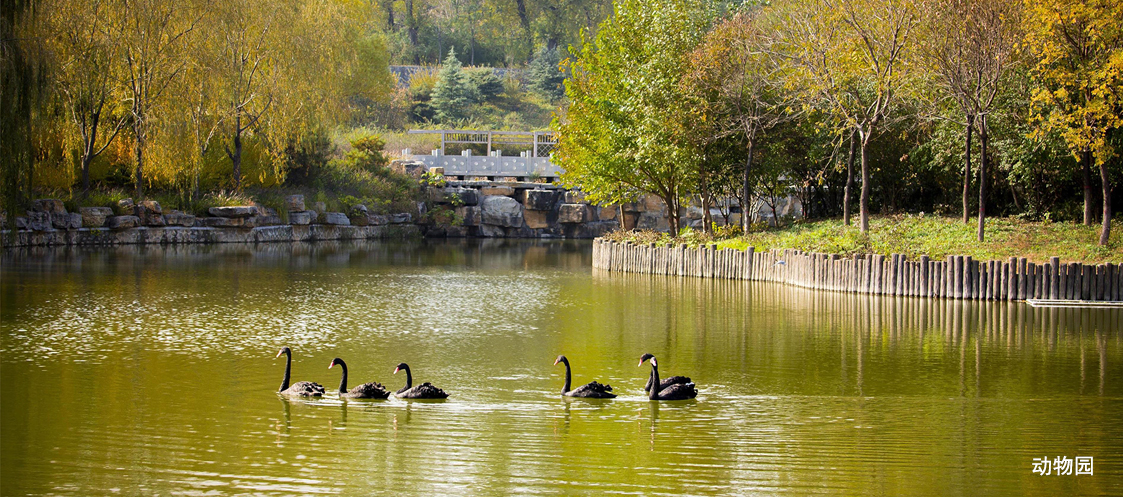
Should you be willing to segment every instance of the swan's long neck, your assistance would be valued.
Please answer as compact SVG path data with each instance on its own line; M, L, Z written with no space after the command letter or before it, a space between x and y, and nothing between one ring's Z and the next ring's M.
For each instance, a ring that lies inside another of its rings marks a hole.
M342 376L341 381L339 387L339 393L342 394L347 392L348 370L346 365L341 359L338 363L342 369Z
M651 387L649 394L649 399L656 400L658 396L658 392L660 383L656 362L652 360Z
M566 371L565 376L565 381L562 393L563 395L570 391L571 387L571 370L570 365L568 359L561 361L564 363Z
M288 389L290 385L291 361L291 352L285 351L286 359L286 364L284 378L279 391L284 391Z
M412 388L412 377L411 372L408 366L407 366L403 368L406 374L406 384L405 389L409 389Z

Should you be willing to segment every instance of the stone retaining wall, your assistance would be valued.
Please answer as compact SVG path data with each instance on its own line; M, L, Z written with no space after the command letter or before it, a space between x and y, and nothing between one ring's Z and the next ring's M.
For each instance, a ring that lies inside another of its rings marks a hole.
M841 257L836 254L809 253L795 250L757 252L751 247L746 250L717 249L716 245L698 247L642 245L596 239L593 248L593 267L610 271L778 282L806 288L861 294L976 300L1010 301L1032 299L1050 299L1104 301L1123 301L1123 265L1111 264L1092 265L1076 263L1062 264L1057 256L1042 264L1030 263L1024 257L1005 260L976 261L967 256L949 256L944 260L934 260L924 256L914 262L899 254Z

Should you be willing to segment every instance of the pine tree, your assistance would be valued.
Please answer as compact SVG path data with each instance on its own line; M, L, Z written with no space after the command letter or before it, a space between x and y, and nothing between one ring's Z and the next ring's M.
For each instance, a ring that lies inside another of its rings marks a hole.
M449 53L439 73L432 97L432 104L436 111L438 121L446 122L468 118L469 110L475 98L475 93L466 73L462 70L462 66L456 57L454 49L450 49Z
M558 100L564 96L564 86L565 74L559 68L560 56L556 48L552 49L542 48L536 55L533 61L529 64L528 71L530 85L535 92L550 100Z

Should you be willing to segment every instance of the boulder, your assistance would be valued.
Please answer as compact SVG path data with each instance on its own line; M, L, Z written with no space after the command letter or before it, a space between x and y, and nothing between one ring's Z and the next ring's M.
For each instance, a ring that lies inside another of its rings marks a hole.
M576 203L565 203L560 206L558 216L558 222L565 224L573 224L586 222L588 220L586 204Z
M82 219L82 225L85 227L95 228L104 226L107 219L113 215L113 210L107 207L80 207L79 212Z
M243 227L252 228L278 225L282 223L280 217L276 215L257 215L246 218Z
M523 210L521 204L509 196L492 195L490 196L485 196L480 203L482 214L482 224L507 227L521 227L523 223Z
M389 215L389 220L390 224L404 224L412 222L413 219L411 214L407 212L403 213L397 213Z
M15 230L25 230L29 229L28 221L27 217L23 216L17 216L15 219Z
M636 229L636 225L638 220L639 214L632 212L625 211L622 229L629 230Z
M350 213L350 217L358 217L356 216L366 217L369 211L367 207L363 204L357 204L351 208Z
M444 189L444 194L447 201L452 202L455 198L459 198L461 205L472 206L478 205L479 201L479 192L472 188L449 187Z
M366 226L370 225L370 221L369 216L365 213L358 215L354 213L349 217L350 224L354 226Z
M403 174L419 180L423 176L426 171L426 167L423 163L415 161L398 159L391 162L388 168L392 171L399 174Z
M57 199L39 199L34 200L32 210L36 212L61 215L67 213L64 205L62 201Z
M368 214L367 219L368 225L373 226L380 226L389 224L390 221L388 216L376 214Z
M134 206L134 215L138 218L141 225L146 226L166 226L165 218L162 215L162 208L157 201L147 200L139 203Z
M317 201L312 204L312 208L309 210L321 213L326 212L327 208L325 203L321 201Z
M177 226L190 227L195 225L195 215L187 214L177 210L172 210L163 216L168 226Z
M462 220L462 226L476 226L480 224L481 220L481 209L477 206L463 206L455 208L455 212Z
M215 228L227 228L244 227L246 218L238 217L206 217L198 219L203 226Z
M504 186L486 186L479 189L479 195L485 196L512 196L516 193L514 187Z
M557 194L554 190L538 189L533 189L525 191L525 208L529 210L547 211L552 209L557 198Z
M566 191L565 196L564 202L568 204L577 204L588 203L585 199L585 195L582 191L572 190L570 191Z
M285 200L286 209L290 212L301 212L306 210L305 207L304 196L299 194L287 196Z
M597 208L598 212L598 217L600 221L604 221L615 220L619 213L617 208L613 206L607 207L601 207Z
M680 217L689 220L698 220L703 219L704 213L703 209L699 207L695 206L688 206L680 209Z
M548 228L550 224L548 220L550 211L542 210L528 209L524 211L524 219L527 227L533 229L543 229Z
M321 224L340 226L350 225L350 220L346 215L340 212L325 212L322 217Z
M27 229L34 231L45 231L53 229L51 218L51 214L47 212L37 211L28 211L26 223Z
M642 200L642 208L644 212L663 212L665 205L661 199L654 195L645 195Z
M315 211L300 211L298 212L289 212L289 222L293 225L310 225L315 218Z
M428 170L429 173L435 175L441 175L441 176L445 175L445 169L442 167L430 167Z
M135 204L131 198L127 198L118 201L117 206L117 212L122 215L133 215L134 211Z
M624 212L629 213L639 213L643 211L642 205L638 202L629 202L622 205Z
M652 230L666 232L670 230L669 222L662 214L655 212L645 212L641 214L636 222L635 229L640 230Z
M106 224L108 228L116 230L123 230L137 227L139 224L139 218L132 215L124 215L122 216L114 216L109 218Z
M67 213L65 214L52 214L51 217L53 226L57 229L69 230L82 228L82 218L81 214L75 213Z
M491 225L485 225L487 224L479 226L479 236L489 238L502 238L506 237L506 232L502 227Z
M227 218L245 218L258 214L256 206L224 206L222 207L212 207L208 209L208 212L211 216Z

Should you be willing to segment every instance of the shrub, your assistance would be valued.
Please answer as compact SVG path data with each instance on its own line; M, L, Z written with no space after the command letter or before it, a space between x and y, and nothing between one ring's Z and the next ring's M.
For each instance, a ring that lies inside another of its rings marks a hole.
M474 68L468 71L469 82L476 89L476 93L480 102L490 100L496 97L505 90L503 83L498 76L496 76L493 69L484 67L485 68Z

